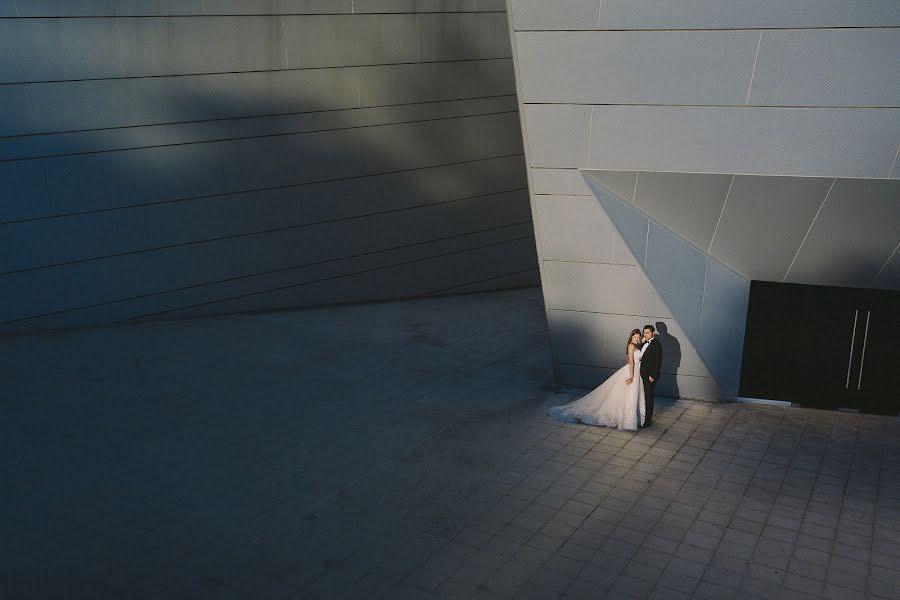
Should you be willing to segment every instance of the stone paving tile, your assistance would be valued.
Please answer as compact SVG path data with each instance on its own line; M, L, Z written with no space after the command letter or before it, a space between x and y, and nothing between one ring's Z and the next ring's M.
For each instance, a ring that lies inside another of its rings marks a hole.
M128 577L140 577L144 587L173 596L455 598L898 598L900 588L900 419L769 406L661 400L653 427L636 433L558 423L543 413L548 406L568 401L574 393L549 391L508 409L473 414L410 449L382 455L379 467L347 480L329 479L327 501L315 504L301 464L283 459L313 451L291 431L299 422L328 414L287 413L254 431L239 447L217 446L221 465L212 460L196 477L221 492L213 502L205 490L181 483L172 499L155 498L166 510L147 503L139 513L128 511L129 494L108 500L111 518L98 513L82 521L53 512L53 524L68 526L70 547L82 549L81 536L98 533L122 550L116 561L101 553L85 570L69 568L65 584L47 585L48 598L62 588L81 590L92 581L105 580L103 595L120 596ZM1 585L17 585L11 571L40 556L36 547L3 565ZM165 449L174 458L191 448L186 428ZM4 525L7 537L25 533L13 523ZM230 478L229 469L239 468L248 477ZM348 433L366 433L347 419ZM117 582L107 564L123 568ZM205 417L224 427L224 417ZM360 446L358 460L373 448ZM503 376L516 378L516 367ZM126 480L137 487L140 476ZM516 393L528 395L526 383Z

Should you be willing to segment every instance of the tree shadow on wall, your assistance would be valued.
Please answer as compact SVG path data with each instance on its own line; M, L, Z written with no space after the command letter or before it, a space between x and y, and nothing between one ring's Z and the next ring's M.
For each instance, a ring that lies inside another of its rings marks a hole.
M0 238L7 240L0 270L0 288L17 288L0 303L0 328L10 331L39 327L76 326L144 318L175 318L537 285L536 261L515 96L452 100L454 96L470 97L485 85L474 68L469 90L435 101L433 89L448 89L447 76L433 69L409 80L407 92L392 90L393 104L365 107L336 95L333 90L288 80L294 73L250 74L258 88L226 84L241 75L186 77L121 80L137 104L136 117L123 105L121 118L135 123L112 128L83 130L76 119L49 132L36 122L31 134L0 138L0 179L12 189L12 201L0 213ZM63 93L68 83L26 85L28 94ZM0 129L14 131L10 123L29 117L9 111Z

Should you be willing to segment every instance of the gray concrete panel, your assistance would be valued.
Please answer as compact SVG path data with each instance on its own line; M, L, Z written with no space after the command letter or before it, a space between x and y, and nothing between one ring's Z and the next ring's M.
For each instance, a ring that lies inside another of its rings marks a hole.
M258 278L257 273L350 255L338 243L323 245L317 241L322 235L339 234L348 224L325 225L319 231L287 232L276 233L259 240L245 239L213 243L73 265L65 270L71 280L92 281L103 273L117 273L116 277L103 280L101 290L86 285L71 296L71 306L89 306L99 298L119 298L131 304L140 295L195 286L245 275L249 277L222 287L218 284L191 292L178 303L155 303L158 310L190 303L190 298L219 299L245 295L242 305L229 310L298 305L325 302L380 299L398 296L398 287L385 280L383 268L373 272L367 285L351 279L344 280L337 290L333 286L336 276L394 264L398 260L386 252L382 261L363 266L353 262L345 264L341 261L319 266L312 271L292 269ZM478 259L485 260L484 266L490 269L506 262L495 260L503 254L512 262L533 261L533 242L529 240L487 248L478 257L480 242L467 244L458 241L451 245L457 249L472 248L472 256L464 257L464 271L454 274L452 283L466 283L479 278ZM334 299L311 298L312 291L305 286L294 285L323 278L328 289L343 293ZM263 304L257 291L293 285L288 293L292 301ZM440 255L425 245L403 253L404 261ZM442 272L426 260L424 265L430 282L442 282ZM373 240L357 237L352 240L378 250ZM229 308L218 306L204 312L208 314ZM148 312L154 310L151 304L144 307ZM255 262L250 254L257 254ZM392 235L403 235L398 230Z
M50 132L61 132L82 129L121 127L127 125L126 114L131 107L130 87L127 81L119 79L108 80L63 82L14 86L14 89L21 89L28 99L34 120L29 124L27 133Z
M425 61L469 60L479 58L509 58L511 54L506 13L460 13L458 14L421 14L416 17L418 20L419 60Z
M693 377L713 377L695 348L693 341L689 339L679 324L672 318L668 316L664 318L657 318L649 322L657 329L657 338L663 349L662 366L662 373L675 374Z
M330 69L277 71L264 73L242 73L201 76L199 79L203 86L203 93L198 105L210 107L210 116L226 118L240 116L293 113L308 111L322 111L357 107L359 99L359 85L355 68L336 68Z
M550 310L551 329L555 340L560 339L560 343L554 343L558 360L562 363L588 365L616 370L625 364L625 346L628 333L634 328L640 329L649 321L660 331L666 331L659 339L663 349L662 379L671 379L673 375L710 378L710 374L678 326L671 318L651 317L571 311ZM670 382L673 388L675 382Z
M604 359L604 346L607 335L603 314L572 311L550 310L549 315L549 322L550 328L553 332L554 346L556 353L556 359L561 362L603 366L617 368L622 365L608 365Z
M75 2L64 0L31 0L25 1L17 0L18 16L25 17L66 17L103 16L114 15L118 4L123 4L122 0L86 0Z
M600 16L600 28L605 29L652 29L781 28L826 27L872 27L900 25L900 7L892 0L874 0L863 2L847 2L843 0L758 0L751 2L739 1L699 0L604 0Z
M354 0L203 0L204 13L210 15L223 14L227 15L248 14L348 14L353 12Z
M127 91L128 102L123 108L125 112L126 124L130 126L172 122L185 122L208 119L224 116L229 110L221 105L226 104L240 113L245 107L229 102L215 101L207 98L206 87L207 76L185 76L183 77L160 77L127 79L120 81ZM248 114L253 111L248 111L243 114Z
M396 65L381 65L358 68L359 86L358 92L360 106L374 106L421 102L424 95L418 74L420 65L416 64L400 64Z
M136 15L144 16L149 15L199 15L208 14L204 8L210 3L206 0L115 0L117 16ZM251 4L252 1L243 4Z
M700 31L676 32L524 32L516 34L522 102L529 103L644 104L743 105L746 99L757 47L758 33L748 31Z
M23 81L27 80L24 67L24 59L21 55L24 46L20 41L20 32L22 28L20 21L12 19L0 19L0 56L4 56L4 60L0 61L0 83Z
M664 226L688 240L704 251L709 247L732 181L732 176L706 174L641 172L637 179L635 203L637 207Z
M182 2L175 0L86 0L78 2L73 2L66 0L33 0L22 4L27 5L20 8L21 16L38 17L104 17L134 15L141 16L180 15L203 15L202 0L186 0Z
M47 214L51 209L51 203L47 193L45 167L40 161L0 162L0 190L2 190L2 202L0 202L0 223L13 220L26 219L38 214Z
M900 136L900 109L821 108L817 109L690 107L595 106L593 117L589 168L628 170L707 172L753 174L865 177L886 177L892 165ZM571 156L555 150L565 145L566 134L560 125L552 126L552 118L546 110L534 111L527 107L529 137L537 121L544 130L555 132L552 145L532 160L534 166L562 166L578 164ZM570 134L569 145L580 144L579 138Z
M702 319L697 347L711 373L727 394L736 395L740 378L741 364L747 309L749 299L750 281L726 268L713 259L708 259L702 310Z
M512 113L447 120L370 127L352 132L363 153L366 173L382 172L404 168L418 168L457 161L489 158L521 152L521 144L516 135L519 126L517 114Z
M710 251L711 255L732 267L750 279L780 281L784 276L825 197L832 183L832 178L770 177L758 176L736 176ZM764 242L760 237L762 232L766 232Z
M0 86L0 104L3 108L3 114L0 118L0 136L6 136L19 135L31 132L34 127L34 120L32 107L26 86L15 85Z
M418 193L426 192L440 198L446 193L450 197L464 197L504 190L527 188L523 155L493 159L488 159L404 174L396 175L405 181L409 178L409 187Z
M523 240L445 256L437 256L426 260L335 278L306 285L299 285L230 301L217 302L210 306L173 312L168 316L180 318L250 310L270 310L287 307L294 308L350 302L369 302L389 300L398 297L412 297L434 294L448 285L466 285L475 277L489 278L502 275L505 269L521 269L527 264L529 248L533 253L532 240Z
M475 4L475 11L493 11L506 12L507 8L506 0L474 0Z
M353 4L355 13L387 13L410 12L459 12L463 11L470 12L474 10L475 0L355 0Z
M301 134L271 138L240 140L222 144L222 169L224 173L225 188L230 191L248 190L358 175L364 173L360 148L361 138L358 130L342 130L344 131ZM254 169L247 169L246 164L254 164ZM354 148L357 150L346 152L345 148Z
M170 245L220 237L239 235L288 227L311 226L325 221L358 218L391 211L408 210L413 214L428 215L428 206L449 201L451 206L467 206L471 201L460 200L463 196L445 194L438 190L426 202L411 184L425 185L431 181L440 181L444 174L419 172L415 178L381 177L347 180L283 190L276 190L198 199L193 201L163 204L144 208L150 239L157 245ZM527 198L524 191L480 195L478 201L486 203L483 209L490 219L496 219L499 208L510 209L505 222L528 220ZM212 211L220 216L214 220L208 217ZM255 254L249 253L248 258L252 259Z
M218 144L201 144L163 148L150 148L117 153L106 153L41 160L46 171L46 192L54 214L65 214L90 210L94 210L224 192ZM47 215L34 212L33 217Z
M589 175L587 180L595 195L621 236L621 240L625 242L633 258L642 265L645 261L648 235L648 219L641 214L628 203L620 198L612 194L605 188L593 181Z
M58 260L55 245L55 238L43 238L38 236L56 232L53 227L42 227L42 222L19 222L0 225L0 274L4 274L25 269L34 266L54 264Z
M118 27L114 19L17 19L4 22L4 27L18 48L16 53L12 54L12 68L6 67L0 73L3 78L1 82L63 80L91 78L117 77L123 74L118 45Z
M534 248L532 239L513 241L527 232L524 226L431 242L425 246L408 247L316 265L207 286L200 290L189 290L186 294L174 293L163 296L171 306L189 306L193 303L214 300L213 304L183 311L177 310L168 316L195 316L265 307L299 307L339 302L383 300L394 297L411 288L400 285L404 279L412 279L414 285L429 284L415 292L406 292L403 296L449 288L449 278L441 279L442 269L453 270L452 285L491 277L499 273L521 270L524 262L534 264ZM153 312L154 305L139 306L135 304L133 311Z
M478 77L477 72L477 62L453 62L447 63L416 64L416 78L411 87L415 87L422 91L422 101L427 102L456 98L470 98L480 96L476 89Z
M407 9L418 12L466 10L472 19L432 14L421 18L454 34L441 38L451 46L462 40L467 48L432 47L437 57L470 53L474 61L415 65L412 79L401 76L385 83L382 75L356 66L374 62L417 62L416 14L350 15L351 1L296 0L183 2L125 0L107 3L32 2L28 7L49 18L72 14L114 17L24 21L0 20L0 45L9 59L0 68L0 82L63 77L66 81L0 87L7 112L0 128L2 158L53 157L0 163L5 203L0 209L0 270L37 269L26 274L0 276L2 286L13 279L22 295L15 306L4 305L0 320L37 314L58 313L29 323L50 326L89 325L239 294L252 294L234 303L215 303L195 314L212 314L226 306L245 308L303 306L322 301L385 299L405 293L485 289L536 282L536 263L505 15L473 12L497 10L488 3L418 0ZM260 270L292 267L302 260L322 260L315 277L329 280L351 266L341 253L374 253L370 268L390 267L391 261L427 259L429 251L468 254L336 280L316 287L296 286L287 294L253 294L268 283L298 282L294 269L277 276L258 276ZM363 97L400 106L355 110ZM341 19L349 24L349 37L327 39ZM400 171L392 176L362 177L376 166ZM371 6L372 10L407 8L389 1ZM447 98L471 98L480 94L496 97L445 103ZM497 229L472 236L458 234L486 227ZM320 179L334 179L331 183L296 186ZM477 247L499 241L502 245L479 251ZM391 97L388 86L407 89ZM408 246L401 250L380 251L386 246ZM286 46L281 32L292 27ZM417 169L457 161L459 165ZM111 47L112 71L104 52ZM472 118L478 112L503 113Z
M900 106L900 29L859 29L836 30L763 31L749 101L749 105L848 106Z
M114 211L69 217L64 219L44 219L0 226L0 272L38 268L66 262L89 259L116 253L141 250L148 247L147 225L143 209L125 211Z
M528 30L587 30L596 29L599 15L601 0L566 0L549 7L545 0L509 0L509 10L513 17L513 27L515 31Z
M58 272L46 271L34 271L21 273L0 275L0 313L2 322L6 322L43 314L58 310L67 306L68 290L67 282Z
M527 120L527 142L529 149L530 167L581 167L587 163L591 113L591 107L585 106L535 105L524 105L524 116Z
M512 58L496 59L479 61L476 65L476 86L475 95L480 96L499 95L503 94L516 95L515 75Z
M16 5L16 0L0 0L0 17L14 17L18 16L18 13Z
M543 265L543 284L549 308L654 317L667 317L671 314L662 302L645 275L637 267L618 265L545 261Z
M533 194L593 195L578 169L532 168L531 173L531 181Z
M515 114L515 98L508 96L450 102L435 102L418 105L408 105L341 111L337 110L214 121L194 122L129 128L125 130L93 130L0 139L0 160L128 149L139 147L195 143L253 137L261 137L329 130L331 131L372 126L432 121L456 118ZM521 151L516 130L502 139L515 145L516 151Z
M397 15L377 15L355 16L346 15L324 16L287 16L283 18L287 61L290 68L303 68L417 62L418 51L415 15L401 14Z
M638 173L634 171L609 171L595 170L593 171L583 171L582 174L597 182L607 190L622 200L633 203Z
M182 122L223 118L250 117L353 108L358 106L359 92L356 69L352 68L342 69L333 69L224 74L179 77L141 78L126 81L130 91L130 101L126 118L129 125L141 125L171 122Z
M837 179L787 275L786 281L790 282L829 285L870 287L877 274L900 241L900 181L886 180Z
M282 69L287 67L281 19L263 16L229 17L224 16L200 19L187 17L147 18L118 18L125 72L130 77L141 76ZM289 38L294 39L301 33L288 28Z
M519 116L518 112L505 112L500 114L493 115L475 116L459 120L467 126L460 129L459 134L466 136L463 142L475 151L465 155L467 161L474 157L485 158L522 153L523 149Z
M537 237L540 241L540 255L543 260L562 260L592 262L611 262L612 258L614 227L596 199L591 196L549 196L541 195L534 198L535 218L535 227L539 233Z
M613 245L613 253L612 262L616 264L638 266L639 264L637 260L620 234L616 231L614 236Z
M655 224L650 224L645 270L650 281L683 329L689 339L696 344L699 336L701 309L707 257L699 251L671 233Z
M372 66L359 68L361 106L369 106L419 102L429 102L453 99L515 94L512 62L508 59L495 60Z

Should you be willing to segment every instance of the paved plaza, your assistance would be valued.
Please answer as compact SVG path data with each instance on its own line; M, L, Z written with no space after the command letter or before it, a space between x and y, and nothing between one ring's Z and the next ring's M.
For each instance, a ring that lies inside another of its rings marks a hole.
M3 390L0 426L0 549L0 598L485 598L900 598L900 418L772 406L659 400L653 426L635 433L558 423L544 411L583 392L555 389L540 290L530 290L283 313L237 316L0 338Z

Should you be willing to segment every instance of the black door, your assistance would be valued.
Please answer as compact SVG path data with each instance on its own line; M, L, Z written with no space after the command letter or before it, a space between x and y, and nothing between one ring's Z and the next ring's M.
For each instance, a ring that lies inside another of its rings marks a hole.
M900 293L891 291L803 285L753 281L751 285L740 387L740 396L779 400L824 408L849 408L895 413L900 409L900 396L895 383L884 383L882 376L896 366L897 360L890 355L898 342L897 324L900 313Z

